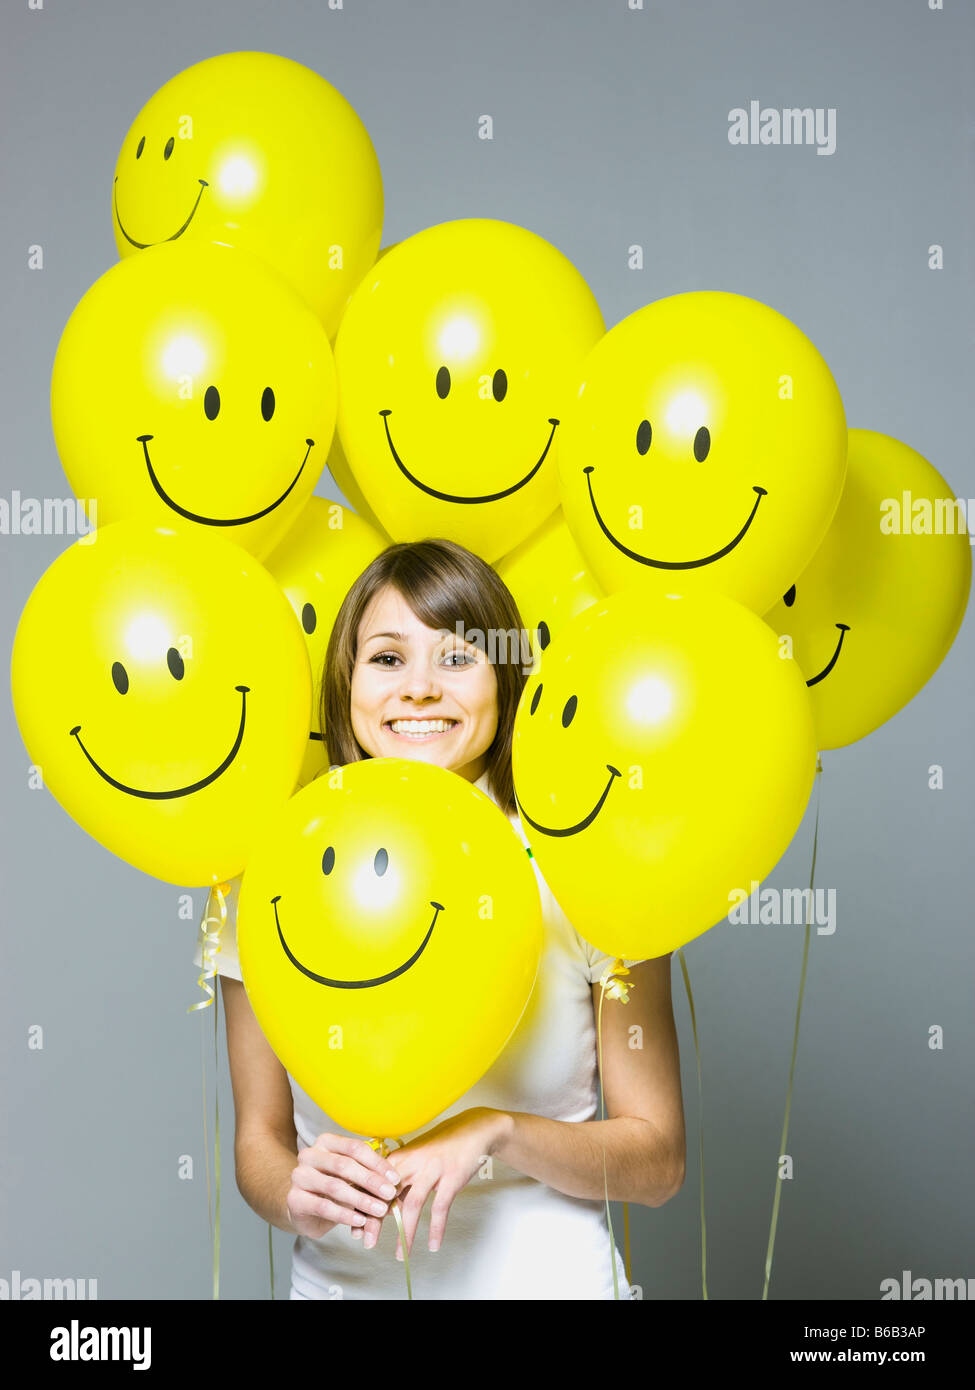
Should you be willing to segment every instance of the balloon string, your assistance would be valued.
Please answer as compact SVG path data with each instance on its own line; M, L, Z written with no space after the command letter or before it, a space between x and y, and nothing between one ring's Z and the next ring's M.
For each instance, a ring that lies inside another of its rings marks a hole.
M406 1236L399 1205L399 1197L393 1197L391 1204L391 1209L397 1226L405 1271L408 1299L413 1300L409 1262L409 1255ZM387 1139L381 1137L368 1140L369 1145L384 1158L388 1156L390 1152ZM403 1146L403 1139L395 1139L391 1140L399 1147Z
M701 1258L702 1299L708 1301L706 1277L706 1269L707 1259L704 1179L703 1110L703 1096L700 1051L695 1009L692 990L683 950L679 948L677 953L679 958L689 1005L695 1048L698 1082L699 1112L699 1143Z
M625 1272L628 1284L632 1284L631 1260L630 1237L630 1229L628 1203L623 1202L623 1207L624 1229L624 1256Z
M206 1048L206 1041L205 1032L201 1024L200 1038L201 1050L200 1056L201 1064L204 1147L205 1169L206 1180L208 1225L209 1237L212 1244L213 1234L212 1201L210 1175L210 1153L207 1120Z
M215 1106L214 1137L214 1171L215 1211L213 1237L213 1300L219 1300L220 1235L221 1187L219 1100L218 1012L219 1008L218 998L214 996L213 1020L214 1024L214 1100Z
M817 756L817 765L815 777L816 789L816 806L809 895L807 907L800 981L797 1003L794 1036L781 1141L766 1262L762 1300L767 1301L780 1202L782 1178L781 1173L781 1160L786 1155L786 1150L801 1013L804 992L810 937L810 927L818 843L822 765L821 758Z
M600 979L601 990L597 1012L597 1060L599 1076L600 1102L600 1120L605 1121L605 1098L603 1082L602 1014L603 1004L607 994L622 1003L628 1002L628 991L633 987L622 978L630 973L622 959L616 958L604 972ZM610 1244L611 1265L613 1278L614 1300L620 1300L615 1241L608 1192L608 1183L605 1147L603 1146L604 1197ZM628 1283L630 1279L628 1255L628 1218L624 1204L624 1220L627 1233L626 1239L627 1253L626 1272Z
M221 934L227 919L227 895L230 891L228 882L211 886L200 927L201 971L196 982L208 997L188 1007L187 1012L202 1010L213 1005L215 1074L214 1079L215 1118L214 1123L214 1193L211 1194L209 1151L209 1137L207 1125L206 1070L204 1036L201 1030L201 1058L205 1169L206 1175L208 1224L212 1246L212 1263L213 1299L219 1299L220 1203L221 1189L220 1156L219 1103L218 1003L215 990L208 982L216 977L216 958L221 949Z

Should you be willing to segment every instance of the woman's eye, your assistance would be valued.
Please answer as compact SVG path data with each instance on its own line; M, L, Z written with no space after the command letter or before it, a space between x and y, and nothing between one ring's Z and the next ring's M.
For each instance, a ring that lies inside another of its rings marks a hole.
M446 660L448 665L460 666L465 665L475 664L475 659L467 652L460 650L455 650L446 654Z
M371 662L388 666L399 660L397 654L389 652L381 652L371 658Z

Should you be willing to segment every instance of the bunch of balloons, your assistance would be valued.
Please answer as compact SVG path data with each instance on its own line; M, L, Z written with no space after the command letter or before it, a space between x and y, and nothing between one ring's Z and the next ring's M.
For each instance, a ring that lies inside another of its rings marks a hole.
M971 581L966 531L919 524L914 498L942 518L955 512L948 484L906 444L848 426L840 393L824 358L800 329L772 308L739 294L691 291L643 306L607 332L595 295L565 255L533 232L498 220L466 219L424 229L381 252L382 186L375 150L358 116L336 90L308 68L271 54L234 52L177 74L148 101L123 140L111 191L119 261L86 292L66 326L53 364L52 415L60 460L99 528L56 560L28 600L13 649L13 699L25 743L63 807L100 842L143 870L173 882L216 885L247 868L241 900L241 962L252 1006L281 1058L326 1111L351 1127L386 1135L425 1124L476 1080L511 1035L531 991L540 948L537 891L519 841L495 806L454 774L393 760L329 771L316 684L337 610L353 579L390 542L449 537L496 566L517 599L538 657L517 713L514 788L535 859L577 930L610 956L642 958L665 954L724 919L735 892L775 866L803 817L819 750L860 739L903 707L939 666L960 626ZM326 463L356 512L311 495ZM355 1035L355 1048L323 1045L323 1020ZM484 987L457 995L449 980L477 975ZM489 924L475 930L478 901L495 904ZM432 1009L430 1031L416 1031L421 997Z

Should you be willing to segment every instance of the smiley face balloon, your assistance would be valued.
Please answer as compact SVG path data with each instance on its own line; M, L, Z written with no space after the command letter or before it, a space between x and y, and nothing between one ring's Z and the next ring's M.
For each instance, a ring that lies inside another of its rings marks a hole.
M668 597L629 590L611 596L582 613L554 639L523 692L516 717L512 771L523 826L542 874L577 931L608 954L637 960L666 954L723 919L737 899L730 894L763 877L778 861L800 823L812 784L816 752L809 698L795 661L781 659L775 635L759 618L735 602L718 595Z
M950 648L964 616L971 584L971 545L960 506L944 479L919 453L892 437L871 431L850 430L848 478L835 519L813 560L765 619L777 632L792 638L794 656L805 676L810 694L820 750L845 746L867 735L899 711L930 679Z
M376 258L384 213L381 175L373 145L359 117L343 96L317 73L284 57L260 52L236 52L207 59L179 73L156 92L137 115L122 144L115 170L112 194L113 227L120 256L126 258L150 246L175 241L217 242L251 251L282 273L319 316L332 338L350 293Z
M579 273L559 251L534 233L504 222L473 218L432 227L393 246L366 276L352 297L335 343L340 392L338 431L347 461L371 509L394 541L441 536L463 544L491 563L531 533L558 506L556 459L560 419L574 389L583 358L604 330L598 304Z
M521 616L529 631L536 656L540 656L552 639L578 614L603 597L602 591L591 574L559 510L546 520L542 527L496 565L497 571L515 598Z
M320 718L321 681L327 647L336 615L350 587L366 567L385 547L387 542L353 511L319 497L313 497L280 544L266 560L267 568L285 592L305 635L314 684L310 730L300 780L303 786L329 765Z
M571 531L607 594L636 583L656 593L720 592L762 614L780 596L820 543L839 500L845 472L846 428L842 400L826 363L808 338L781 314L752 299L729 293L691 292L653 302L617 324L594 349L583 369L581 390L561 432L560 465L561 502Z
M51 398L55 442L75 495L96 501L99 524L137 517L166 528L185 526L230 539L261 557L277 542L309 496L325 464L334 427L336 405L334 363L326 334L315 316L282 279L248 254L227 247L188 243L157 247L110 269L83 297L65 327L54 363Z
M220 540L121 523L97 529L94 542L78 540L49 567L28 599L17 629L12 658L12 690L16 717L31 760L42 767L45 784L71 817L108 849L147 873L172 883L203 886L221 882L241 872L264 818L292 794L307 740L312 682L301 632L285 596L261 565L243 550Z
M533 986L541 947L541 908L533 867L513 827L488 797L456 774L426 763L380 758L333 770L295 794L244 875L239 904L238 941L243 980L257 1020L281 1062L329 1116L350 1131L373 1137L401 1136L426 1124L472 1086L500 1053L523 1013Z

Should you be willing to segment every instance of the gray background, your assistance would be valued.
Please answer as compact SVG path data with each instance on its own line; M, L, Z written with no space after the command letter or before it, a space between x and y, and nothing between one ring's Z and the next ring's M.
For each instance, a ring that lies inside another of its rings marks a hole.
M348 0L338 13L319 0L96 0L46 0L40 13L8 0L0 18L3 105L0 390L0 495L70 496L51 439L47 390L56 341L77 299L115 259L109 195L117 147L140 105L173 73L211 54L247 47L278 52L311 65L348 96L373 135L386 190L385 244L449 218L486 215L520 223L559 245L590 282L610 325L652 298L697 288L741 291L777 307L810 335L834 370L852 425L893 433L929 457L961 496L975 496L971 435L973 10L959 0L932 14L925 0L648 0L640 13L621 0ZM972 1276L971 1000L972 614L947 660L919 698L865 742L825 756L818 884L837 889L838 930L812 940L789 1144L797 1174L784 1188L771 1296L778 1299L877 1298L885 1276ZM201 1028L212 1058L212 1011L195 1014L194 925L177 918L178 889L150 879L100 849L44 793L27 790L27 765L8 698L0 701L3 957L0 1009L3 1118L0 1276L97 1278L99 1297L208 1298L211 1289L201 1111ZM801 957L802 928L723 925L687 947L703 1052L710 1295L717 1299L760 1297ZM687 1003L676 959L673 975L688 1121L688 1174L682 1193L663 1209L633 1208L634 1277L649 1298L700 1298L696 1067ZM221 1038L224 1297L267 1296L266 1228L237 1194L232 1171L232 1104ZM728 111L755 98L768 106L837 107L837 151L728 145ZM0 536L0 646L8 654L23 602L67 538ZM783 887L809 882L811 812L770 883ZM275 1233L280 1294L287 1294L288 1237ZM475 139L477 116L494 115L494 143ZM644 244L644 272L627 270L626 248ZM945 246L945 270L927 270L927 246ZM44 245L45 270L27 271L29 244ZM27 1027L44 1025L44 1051L27 1050ZM944 790L928 791L927 768L944 765ZM178 1180L178 1155L194 1156L195 1179ZM929 1025L944 1026L944 1051L927 1049Z

